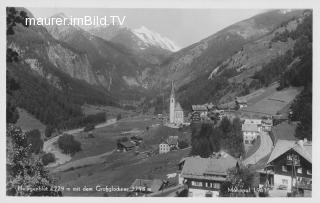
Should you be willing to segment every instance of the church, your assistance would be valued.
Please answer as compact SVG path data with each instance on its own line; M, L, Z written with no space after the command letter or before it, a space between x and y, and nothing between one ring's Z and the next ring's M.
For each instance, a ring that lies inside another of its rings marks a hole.
M174 82L172 82L172 86L170 98L170 107L169 116L169 120L171 124L179 125L184 123L184 114L183 110L181 106L177 101L176 103L175 97Z

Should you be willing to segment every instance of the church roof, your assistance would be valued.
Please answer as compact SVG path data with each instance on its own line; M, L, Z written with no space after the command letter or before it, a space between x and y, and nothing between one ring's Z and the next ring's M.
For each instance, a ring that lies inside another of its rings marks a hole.
M175 107L175 111L183 111L183 110L179 102L176 102Z

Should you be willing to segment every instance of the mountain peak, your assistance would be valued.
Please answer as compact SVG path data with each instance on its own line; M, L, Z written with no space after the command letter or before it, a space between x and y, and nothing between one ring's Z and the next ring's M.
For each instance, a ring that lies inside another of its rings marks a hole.
M165 49L174 52L178 51L180 48L172 41L166 37L162 36L158 33L147 28L148 27L142 26L140 28L134 29L132 30L135 35L141 40L145 43L146 46L151 46L149 45L156 46L157 46L163 49ZM141 49L147 48L145 47L141 47Z
M66 14L62 12L55 14L50 17L52 18L68 18Z

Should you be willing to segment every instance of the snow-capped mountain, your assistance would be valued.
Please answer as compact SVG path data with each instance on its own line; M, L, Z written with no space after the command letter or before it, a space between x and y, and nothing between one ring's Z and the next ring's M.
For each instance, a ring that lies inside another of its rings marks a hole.
M133 29L116 25L114 26L105 26L95 27L88 30L91 34L116 44L119 44L135 53L138 57L142 57L144 60L148 61L153 64L160 64L166 57L180 49L174 42L166 37L162 36L158 33L150 30L143 26L138 29Z
M141 49L145 49L146 47L153 46L157 46L163 49L165 49L174 52L178 51L180 48L172 41L166 37L160 35L159 33L152 31L144 26L141 27L137 29L134 29L132 30L135 35L142 41L139 45Z

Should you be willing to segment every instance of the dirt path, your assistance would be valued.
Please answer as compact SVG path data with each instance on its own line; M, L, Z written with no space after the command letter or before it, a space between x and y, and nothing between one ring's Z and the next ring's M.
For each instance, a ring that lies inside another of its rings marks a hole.
M44 142L43 151L47 153L53 153L55 156L56 160L55 162L48 165L48 167L55 167L65 163L71 160L71 156L63 153L60 150L56 145L55 143L56 143L59 137L66 133L66 134L79 135L78 133L82 132L84 128L77 128L79 129L74 129L66 131L65 131L59 135L48 140ZM105 127L116 123L116 119L110 119L103 123L99 124L95 126L95 129Z
M273 143L270 137L268 132L266 132L262 131L260 136L261 138L261 142L260 146L257 151L250 156L250 157L247 158L242 162L246 165L250 164L254 164L256 163L261 159L270 153L272 149L273 145Z

